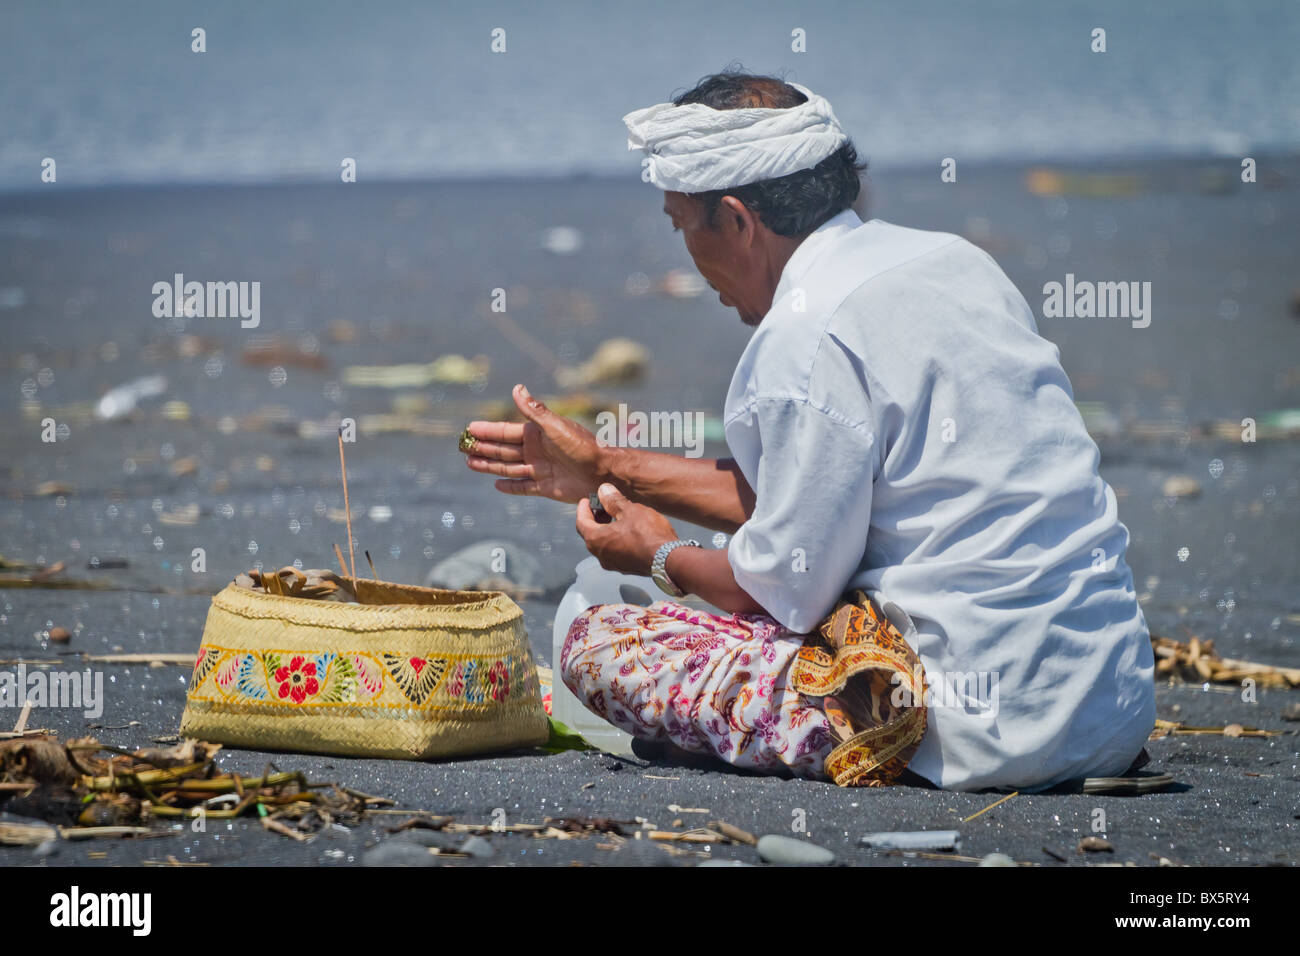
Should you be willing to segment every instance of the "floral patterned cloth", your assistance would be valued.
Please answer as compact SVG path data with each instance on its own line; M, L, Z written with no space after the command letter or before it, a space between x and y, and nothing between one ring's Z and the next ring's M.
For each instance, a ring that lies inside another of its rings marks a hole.
M789 685L789 671L804 642L804 636L786 631L779 623L763 615L717 616L665 600L646 607L627 604L597 605L587 609L572 623L558 664L565 684L590 710L638 739L671 742L690 752L712 754L738 767L824 779L823 763L838 742L821 707Z

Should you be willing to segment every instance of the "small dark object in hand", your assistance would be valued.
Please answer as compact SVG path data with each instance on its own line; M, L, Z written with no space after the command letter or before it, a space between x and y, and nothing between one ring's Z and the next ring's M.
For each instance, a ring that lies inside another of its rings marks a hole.
M588 497L588 501L595 520L599 523L609 523L613 521L613 517L604 507L600 501L598 494L593 492Z

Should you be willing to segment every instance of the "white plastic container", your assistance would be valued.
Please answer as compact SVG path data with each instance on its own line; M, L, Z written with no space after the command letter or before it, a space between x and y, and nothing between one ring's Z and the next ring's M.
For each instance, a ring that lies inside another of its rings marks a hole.
M591 711L571 693L563 681L560 670L561 651L570 626L579 613L596 604L627 603L643 604L656 600L661 593L650 578L623 574L602 569L596 557L588 557L576 566L577 579L562 598L555 615L551 663L553 674L552 699L552 716L602 750L616 754L630 754L632 737L609 723ZM634 588L641 590L642 594L635 593Z

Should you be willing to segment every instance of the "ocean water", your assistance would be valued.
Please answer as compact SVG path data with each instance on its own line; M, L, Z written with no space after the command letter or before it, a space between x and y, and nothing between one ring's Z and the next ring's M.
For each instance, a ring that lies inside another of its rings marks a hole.
M56 159L59 184L337 182L343 157L354 158L362 180L638 173L637 156L627 154L622 115L663 99L734 60L753 70L779 72L824 94L874 165L936 164L945 156L970 161L1074 160L1159 154L1236 156L1300 146L1300 5L1291 0L1156 3L923 0L905 3L824 2L803 6L764 2L548 3L436 3L401 0L361 4L325 0L87 3L64 0L4 0L0 19L0 190L39 189L42 159ZM206 53L191 52L191 30L206 30ZM1106 29L1106 53L1090 51L1093 29ZM504 30L505 53L492 53L492 30ZM791 50L794 30L803 30L805 53Z

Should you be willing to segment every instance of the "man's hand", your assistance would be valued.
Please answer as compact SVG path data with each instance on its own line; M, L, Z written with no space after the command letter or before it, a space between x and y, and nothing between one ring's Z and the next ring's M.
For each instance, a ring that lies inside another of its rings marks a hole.
M468 431L477 441L473 451L467 454L467 465L472 470L501 477L494 485L498 490L513 494L542 496L571 503L585 500L601 480L603 448L586 428L549 410L540 400L533 398L523 385L516 385L511 396L528 422L519 423L474 421L469 424Z
M512 396L526 423L473 421L466 429L476 443L466 454L469 469L499 477L494 486L505 493L542 496L571 503L581 502L602 483L612 483L634 502L644 502L662 513L713 529L733 533L752 513L756 497L733 459L694 459L643 449L602 446L588 429L547 409L521 385L516 385Z
M578 506L576 526L588 549L606 570L648 576L655 553L662 544L678 539L669 521L660 513L649 507L631 502L611 484L602 484L598 490L600 502L613 518L611 522L602 524L596 521L588 501L583 497Z

